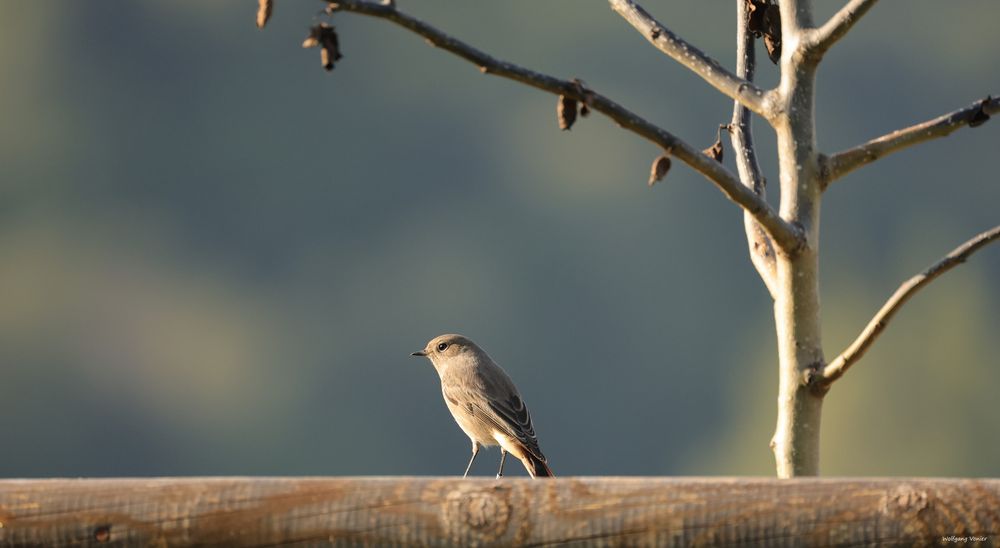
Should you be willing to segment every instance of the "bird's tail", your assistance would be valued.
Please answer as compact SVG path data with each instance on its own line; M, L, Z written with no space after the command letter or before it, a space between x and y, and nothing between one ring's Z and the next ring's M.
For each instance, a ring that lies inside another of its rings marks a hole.
M552 471L545 461L526 451L526 457L522 461L529 474L532 478L545 477L555 477Z

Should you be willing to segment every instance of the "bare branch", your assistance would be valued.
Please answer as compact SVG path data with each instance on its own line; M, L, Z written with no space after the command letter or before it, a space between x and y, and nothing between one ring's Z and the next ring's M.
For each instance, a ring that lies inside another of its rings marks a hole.
M741 182L761 198L765 198L765 182L757 158L753 141L750 111L738 101L734 101L734 108L730 128L731 141ZM776 295L775 281L776 273L776 264L773 246L767 234L751 215L744 213L744 224L751 260L773 299ZM754 36L749 30L748 0L736 0L737 8L737 76L745 79L749 82L753 82L755 67L755 51Z
M824 188L853 170L877 160L892 153L926 141L947 136L964 126L975 127L988 120L989 116L1000 111L1000 98L987 97L967 107L925 122L884 135L852 148L832 155L825 160L823 183Z
M657 48L701 77L710 84L724 94L748 107L752 111L769 120L770 116L767 98L768 94L747 80L739 77L726 69L717 61L673 33L632 0L609 0L610 6Z
M821 56L835 43L846 34L878 0L851 0L839 11L834 15L821 27L815 30L810 40L811 44L808 50L815 55Z
M911 278L901 285L876 314L853 343L829 364L824 367L821 374L811 382L818 386L825 388L840 377L856 362L861 358L882 332L895 314L916 292L947 271L964 262L975 252L990 243L1000 239L1000 226L997 226L974 237L953 250L942 259L923 272Z
M389 20L422 36L432 45L446 50L479 66L482 72L507 78L541 90L575 99L604 114L616 122L619 126L652 142L687 164L710 180L730 199L752 215L781 249L794 254L803 245L804 236L798 228L782 219L768 203L750 189L743 186L737 177L720 163L706 156L698 149L667 131L653 124L610 99L581 85L579 81L563 80L497 59L415 18L396 9L394 5L365 0L346 0L330 3L331 9L358 13Z

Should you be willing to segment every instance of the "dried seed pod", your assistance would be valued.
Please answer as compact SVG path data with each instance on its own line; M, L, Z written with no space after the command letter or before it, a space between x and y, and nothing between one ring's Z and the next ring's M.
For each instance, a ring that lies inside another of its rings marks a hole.
M576 120L577 114L577 103L576 99L560 94L557 105L557 117L560 130L569 130Z
M661 180L665 177L671 166L671 160L666 152L658 157L652 162L648 184L651 187L657 182Z
M580 116L585 117L589 116L590 112L590 108L587 103L583 102L580 106L579 112Z
M973 128L982 125L991 118L984 110L986 104L991 100L991 96L988 96L981 101L977 109L973 114L968 124L968 126Z
M256 23L258 28L263 29L271 16L273 8L273 0L258 0L259 4Z
M305 40L302 45L303 48L321 47L321 64L328 72L334 68L334 62L342 58L340 53L338 37L335 28L325 23L321 23L311 27L309 36Z

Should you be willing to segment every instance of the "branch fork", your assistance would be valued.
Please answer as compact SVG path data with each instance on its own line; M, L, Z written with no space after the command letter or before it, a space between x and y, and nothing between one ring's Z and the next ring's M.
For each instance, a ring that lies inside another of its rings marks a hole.
M668 29L633 0L609 0L610 6L652 44L658 49L686 67L724 94L741 103L755 113L769 119L772 113L773 93L764 91L748 80L730 72L718 62Z

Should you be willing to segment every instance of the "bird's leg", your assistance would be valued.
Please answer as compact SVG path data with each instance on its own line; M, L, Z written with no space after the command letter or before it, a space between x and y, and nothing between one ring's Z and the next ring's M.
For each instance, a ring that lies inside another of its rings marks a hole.
M474 440L472 443L472 455L465 471L463 478L467 477L470 470L474 460L476 457L480 449L480 444Z
M500 448L501 454L501 458L500 463L499 470L497 474L496 479L500 479L503 475L503 471L504 463L507 452L503 447Z

